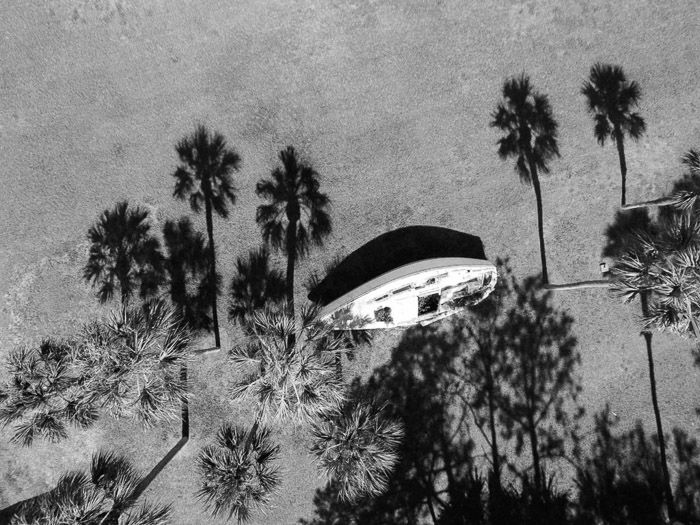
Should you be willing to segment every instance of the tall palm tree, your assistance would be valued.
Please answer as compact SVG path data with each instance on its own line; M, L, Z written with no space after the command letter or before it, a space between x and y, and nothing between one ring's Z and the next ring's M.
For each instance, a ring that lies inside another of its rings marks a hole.
M331 220L327 211L330 201L326 194L319 192L319 174L310 166L300 161L293 146L289 146L278 154L283 167L272 170L271 179L261 179L256 186L256 195L270 202L257 207L256 220L261 227L264 240L276 249L280 249L287 255L286 289L286 299L294 315L294 270L297 258L307 255L311 243L321 246L324 239L331 231Z
M252 316L253 312L262 308L268 303L277 304L283 301L285 294L285 279L281 272L274 268L270 267L269 255L267 248L263 246L257 250L250 251L246 260L238 258L236 264L236 275L232 278L230 289L229 319L245 326L247 320Z
M259 429L257 424L248 431L225 423L218 431L215 444L204 446L197 455L197 465L202 481L197 495L211 511L214 517L228 512L228 518L236 517L239 523L247 521L250 517L252 511L269 503L270 496L280 483L279 470L272 465L278 456L279 446L273 444L269 436L270 432L266 429Z
M597 63L591 67L589 79L585 81L580 92L586 97L588 110L593 116L595 124L593 134L602 147L605 143L606 139L610 138L615 141L618 152L622 182L621 189L621 206L626 205L626 179L627 169L624 148L624 139L626 135L637 141L646 130L645 120L638 113L631 110L638 105L641 95L641 91L638 84L634 81L628 81L621 67L607 64Z
M501 159L516 158L515 169L523 183L532 184L535 191L542 272L544 285L548 284L548 278L543 227L542 198L538 173L549 173L548 161L559 156L557 140L557 131L558 125L554 118L548 97L533 90L528 76L524 75L507 79L504 83L502 89L503 98L492 115L491 126L500 129L505 135L498 141L498 154Z
M344 350L336 347L341 343L330 337L330 328L317 320L317 308L301 308L301 319L299 328L289 306L275 309L268 305L264 310L254 312L246 327L246 332L252 335L243 344L235 346L229 353L230 360L243 376L231 389L231 394L234 399L247 397L253 399L257 406L258 418L265 422L292 422L301 423L313 421L335 409L344 399L343 385L336 372L331 353Z
M139 290L140 296L144 298L155 293L162 279L162 256L158 240L151 235L148 220L148 211L135 207L130 208L127 201L121 201L113 209L104 211L96 224L89 229L88 238L91 243L88 260L83 273L85 280L98 287L98 297L103 303L111 299L116 289L120 295L122 306L126 304L135 291Z
M176 221L166 221L163 227L164 241L168 256L164 265L167 272L171 299L185 322L192 330L209 329L212 321L207 313L210 293L205 287L209 287L209 282L206 278L209 270L210 252L203 235L193 229L191 221L185 216Z
M54 489L42 495L23 502L15 511L10 521L11 525L38 525L47 523L104 524L137 525L165 525L169 524L170 507L145 503L139 508L134 508L138 499L137 488L141 476L127 458L111 452L97 452L93 457L89 472L75 471L63 475Z
M352 501L364 496L376 497L385 491L388 484L389 476L399 460L398 450L404 434L403 427L398 421L382 416L383 408L365 400L349 404L317 422L312 427L313 441L311 449L319 459L321 468L331 480L339 484L339 495L342 499Z
M204 205L210 253L210 270L209 279L215 340L215 346L220 347L220 336L218 323L216 277L216 258L213 229L213 211L223 218L228 217L228 204L235 204L236 199L235 190L231 177L240 167L241 159L236 151L228 147L225 138L219 133L210 133L206 127L199 125L193 134L181 140L175 147L181 163L172 175L176 180L173 196L182 200L188 199L193 212L199 213Z

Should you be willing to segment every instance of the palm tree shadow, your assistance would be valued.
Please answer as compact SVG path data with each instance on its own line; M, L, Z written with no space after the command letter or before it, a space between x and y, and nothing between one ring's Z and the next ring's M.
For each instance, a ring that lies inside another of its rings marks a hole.
M190 434L189 421L189 404L187 398L182 402L181 415L181 437L178 441L166 454L151 470L140 482L135 491L135 497L138 498L148 487L151 483L162 471L184 446L188 442ZM187 366L186 364L181 367L180 379L186 386L188 374Z
M135 497L140 497L142 493L146 490L151 483L162 471L184 446L190 438L184 435L151 470L140 482L137 487L135 493Z

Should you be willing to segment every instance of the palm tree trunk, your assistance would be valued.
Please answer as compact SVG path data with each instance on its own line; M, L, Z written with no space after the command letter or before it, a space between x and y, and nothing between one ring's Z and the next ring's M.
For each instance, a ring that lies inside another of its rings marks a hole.
M181 412L181 437L184 439L188 439L190 435L189 406L187 397L185 397L182 403ZM187 364L183 364L181 368L180 379L187 389L187 381L188 377Z
M289 305L292 316L294 315L294 273L296 253L296 229L297 225L296 220L291 219L287 227L286 236L287 268L286 273L286 299Z
M549 283L548 278L543 227L543 215L541 190L536 167L534 162L530 154L529 159L530 173L533 186L535 192L537 212L539 241L543 282L545 286Z
M614 133L618 152L622 182L621 185L621 206L625 206L626 202L626 180L627 170L624 149L624 139L619 125L615 125Z
M128 292L124 286L122 284L121 289L121 304L122 308L127 306L129 295L128 297Z
M533 459L535 487L538 493L541 493L542 487L540 460L536 430L534 422L530 416L529 419L529 434Z
M622 208L624 210L628 210L638 208L658 206L662 206L671 205L675 204L678 200L672 195L659 198L652 200L636 203L624 205Z
M666 455L666 448L657 396L652 346L652 334L647 329L643 333L646 345L649 371L651 394L656 423L664 483L665 498L669 516L672 520L675 516L675 506L672 493ZM640 296L642 305L642 312L645 317L648 315L648 292L642 292Z
M217 307L216 272L216 261L214 240L213 231L213 226L212 209L210 200L205 195L205 208L207 231L209 239L210 255L210 273L211 287L210 291L212 300L212 316L214 328L215 344L216 347L220 347L220 338Z
M593 280L589 281L584 281L562 284L549 284L543 287L548 290L572 290L577 289L600 288L609 288L611 284L611 280Z

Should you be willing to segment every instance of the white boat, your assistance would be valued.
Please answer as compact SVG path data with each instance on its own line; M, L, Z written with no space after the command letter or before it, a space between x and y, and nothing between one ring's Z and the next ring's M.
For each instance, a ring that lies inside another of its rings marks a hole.
M497 268L485 258L480 238L462 232L431 226L413 226L383 234L355 251L333 270L308 297L322 305L321 318L338 329L381 329L429 324L461 311L480 302L494 290L497 279Z

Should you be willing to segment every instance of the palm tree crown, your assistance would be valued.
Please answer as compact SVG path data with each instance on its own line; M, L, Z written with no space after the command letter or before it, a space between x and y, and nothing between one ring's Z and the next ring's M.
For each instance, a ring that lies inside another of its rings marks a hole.
M108 320L91 323L84 328L83 343L77 356L85 377L82 388L96 398L111 415L117 418L127 416L135 417L144 425L148 427L160 422L179 420L181 403L187 399L187 388L180 376L181 368L189 359L189 349L190 335L173 308L160 301L150 301L141 308L124 309L111 315Z
M236 273L231 282L231 296L229 308L229 318L242 324L257 310L261 309L268 302L275 304L280 302L284 299L285 281L283 274L276 269L270 267L269 254L265 246L257 250L250 251L247 260L238 258L236 264Z
M88 262L84 268L84 278L94 286L98 286L98 297L102 303L111 299L116 289L120 293L122 304L126 303L135 290L139 289L141 297L145 297L156 292L162 278L162 256L159 250L159 241L150 235L150 225L148 221L148 211L137 208L129 208L128 202L122 201L111 210L105 210L96 224L89 229L88 238L91 243Z
M278 471L272 464L278 458L279 446L273 444L269 436L269 430L256 427L248 431L225 423L218 431L215 444L206 446L201 449L197 458L197 465L202 481L201 487L196 496L203 500L214 516L228 512L228 518L236 517L239 523L246 521L250 518L252 510L262 507L269 502L270 496L280 482Z
M626 205L626 179L627 169L624 148L624 136L628 135L635 140L639 139L646 129L644 119L637 113L632 111L633 107L637 106L641 95L637 82L628 82L621 67L607 64L596 63L591 69L589 79L585 81L580 92L586 97L588 110L594 117L594 135L602 147L609 136L617 145L622 182L621 189L621 206Z
M96 421L98 406L95 399L85 393L81 386L83 374L74 360L78 345L75 341L46 339L36 348L24 346L14 350L8 357L7 367L12 379L0 389L0 423L6 425L11 423L15 424L13 440L27 446L31 445L34 439L39 436L52 442L56 442L67 437L66 422L80 428L88 428Z
M164 265L169 278L171 300L177 307L183 319L193 330L210 328L211 319L207 314L209 302L208 279L207 279L210 256L210 251L202 234L194 230L190 218L182 217L176 222L167 220L163 228L164 241L168 255Z
M501 159L516 158L516 169L522 181L528 184L532 182L533 173L535 169L544 173L550 172L547 163L550 159L559 156L557 137L558 123L554 120L552 109L547 96L534 91L527 75L508 79L504 82L502 90L503 101L496 107L491 125L503 131L504 135L498 142L498 153Z
M117 523L125 525L165 525L169 522L170 506L158 506L146 503L134 510L138 496L138 486L141 476L127 458L111 452L99 452L94 454L89 472L77 471L64 474L54 489L42 495L22 503L10 520L11 525L80 523L85 524Z
M338 483L340 497L346 500L354 500L363 496L378 496L386 489L388 478L399 459L398 452L403 436L403 427L399 422L382 416L382 408L368 402L359 402L335 411L329 416L314 424L312 432L314 439L311 449L319 458L321 467L333 481Z
M280 249L288 256L287 275L287 300L293 309L293 285L294 267L297 257L302 257L306 255L311 244L320 245L332 229L330 217L327 211L330 201L326 194L320 192L319 174L310 166L300 161L294 148L290 146L278 154L283 167L272 170L271 179L260 180L256 186L256 195L270 202L257 207L256 219L262 230L263 239L275 249Z
M231 177L233 172L239 171L241 159L238 153L228 147L225 138L220 133L210 133L205 126L199 125L193 134L181 140L175 147L181 163L172 175L176 180L173 196L182 200L188 200L193 211L198 214L204 206L209 243L210 259L209 286L216 347L220 345L220 340L216 300L218 292L216 268L216 257L213 230L213 211L223 218L228 217L228 204L235 204L236 199L235 190Z
M248 397L256 401L260 418L264 422L309 422L335 409L344 398L343 384L336 374L332 353L343 350L338 348L341 342L330 337L330 327L316 320L317 308L302 308L299 329L288 306L277 309L267 306L264 310L254 312L245 330L252 335L246 343L234 347L229 354L233 365L248 373L241 380L234 384L231 393L234 398Z
M188 200L193 211L198 214L208 202L217 213L223 218L228 217L228 203L235 204L236 200L235 189L231 176L235 172L239 170L241 160L239 155L233 150L228 148L225 138L219 133L211 133L204 125L199 125L193 134L181 140L176 146L176 151L181 163L173 174L176 180L173 196L181 200Z
M636 140L640 138L646 129L644 119L631 109L638 105L641 95L640 86L634 81L628 81L621 67L607 64L598 63L591 67L589 79L585 81L580 92L586 97L588 111L593 114L595 123L594 134L599 143L603 146L607 138L617 139L620 133L625 134Z

